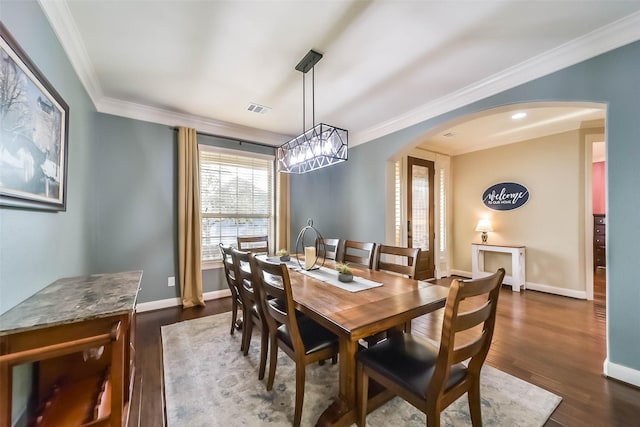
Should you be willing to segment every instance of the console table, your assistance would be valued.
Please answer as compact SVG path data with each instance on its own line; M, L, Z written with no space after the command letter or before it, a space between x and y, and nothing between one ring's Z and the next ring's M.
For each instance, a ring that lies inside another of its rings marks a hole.
M134 346L135 306L142 275L141 271L85 276L59 279L0 316L0 427L12 426L12 367L24 363L34 363L34 379L27 420L36 425L110 426L115 427L126 426L134 371Z
M515 246L493 245L472 243L472 278L479 278L491 275L494 272L484 272L484 255L486 252L505 253L511 254L512 264L512 275L509 276L505 275L503 283L511 285L513 291L519 292L521 287L526 290L525 269L525 246Z

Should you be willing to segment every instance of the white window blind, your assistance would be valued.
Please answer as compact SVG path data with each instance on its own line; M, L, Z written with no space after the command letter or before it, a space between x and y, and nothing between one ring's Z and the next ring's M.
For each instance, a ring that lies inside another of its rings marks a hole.
M395 233L395 242L394 242L396 246L402 246L402 174L402 160L396 160L394 167L394 181L395 201L394 199L395 207L394 211L395 213L395 219L394 223Z
M445 168L440 169L439 190L439 229L440 253L444 254L446 250L446 194L446 180Z
M248 153L237 153L230 150L218 149L207 146L200 146L199 154L200 162L200 181L202 228L202 261L221 260L219 243L237 246L237 237L259 236L268 235L271 242L273 230L274 193L273 186L274 163L272 157Z

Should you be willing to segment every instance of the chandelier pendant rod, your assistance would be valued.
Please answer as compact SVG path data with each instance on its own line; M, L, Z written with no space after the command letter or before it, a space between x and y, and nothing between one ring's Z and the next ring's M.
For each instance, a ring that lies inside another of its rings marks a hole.
M312 74L312 127L315 127L315 66L311 68Z

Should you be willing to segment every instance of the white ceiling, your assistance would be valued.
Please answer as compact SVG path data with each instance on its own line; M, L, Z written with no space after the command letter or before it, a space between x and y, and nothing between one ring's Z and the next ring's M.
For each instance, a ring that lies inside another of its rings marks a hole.
M477 0L421 1L379 0L315 1L311 0L201 1L181 1L39 0L98 111L166 124L192 126L204 132L278 145L302 131L302 74L293 68L312 47L325 55L315 67L315 120L350 130L350 146L368 141L628 43L640 39L640 0L550 1ZM453 150L461 153L491 142L485 138L465 141L472 145ZM267 114L250 113L246 109L251 102L272 108ZM509 141L515 133L507 127L501 130ZM308 104L306 128L311 126L311 108ZM562 110L556 113L571 116L572 111ZM468 125L456 132L469 132ZM582 111L587 119L593 111Z
M604 104L578 103L548 103L539 103L512 105L482 112L476 115L465 117L440 129L436 129L434 133L425 136L420 145L425 149L453 156L498 146L584 128L604 128L605 124L606 110ZM523 113L526 117L518 118L511 117L516 113Z

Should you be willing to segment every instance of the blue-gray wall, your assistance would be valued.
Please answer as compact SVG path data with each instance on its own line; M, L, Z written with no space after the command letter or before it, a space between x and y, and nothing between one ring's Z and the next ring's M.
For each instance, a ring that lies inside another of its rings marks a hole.
M179 287L167 287L167 277L178 275L177 232L177 131L167 126L138 121L120 117L96 113L96 145L92 162L96 187L92 199L90 243L91 268L96 272L113 272L139 269L144 270L141 291L137 300L141 303L179 297ZM216 137L198 136L198 143L214 146L268 154L273 154L273 149ZM227 289L221 268L203 271L203 292Z
M437 125L471 113L509 104L538 101L578 101L607 103L607 169L608 201L607 264L609 361L636 370L640 370L640 311L636 308L640 297L636 268L639 252L637 244L640 239L640 223L637 219L640 208L640 166L640 41L629 45L512 89L350 150L349 161L345 164L293 178L291 185L291 201L292 235L304 224L307 217L313 217L316 225L325 236L378 241L383 241L385 222L384 196L386 189L384 174L386 160L394 153Z
M143 277L138 301L142 302L179 297L179 287L167 287L168 276L177 276L177 191L176 187L177 155L176 132L167 126L96 113L96 145L91 163L96 184L92 196L90 242L89 251L93 272L112 272L132 270L143 270Z
M0 313L4 312L58 278L89 273L91 269L88 251L89 230L88 226L90 197L93 185L89 159L95 142L94 107L39 6L35 1L1 1L0 19L31 59L60 94L70 107L67 190L67 212L52 213L0 207Z
M90 196L93 184L90 160L95 141L95 109L40 8L35 1L2 1L0 8L0 19L23 49L70 107L68 159L67 205L66 212L53 213L0 207L0 314L4 312L60 277L74 276L89 273L91 269L89 251L88 253ZM16 420L26 407L31 381L31 370L29 365L20 365L14 369L12 418Z
M291 247L295 248L296 240L299 230L306 225L308 217L313 219L315 228L326 238L348 238L354 240L383 242L385 237L384 218L386 196L385 161L395 150L376 141L362 145L350 150L347 161L333 166L302 175L292 175L291 184L291 232L292 240Z

